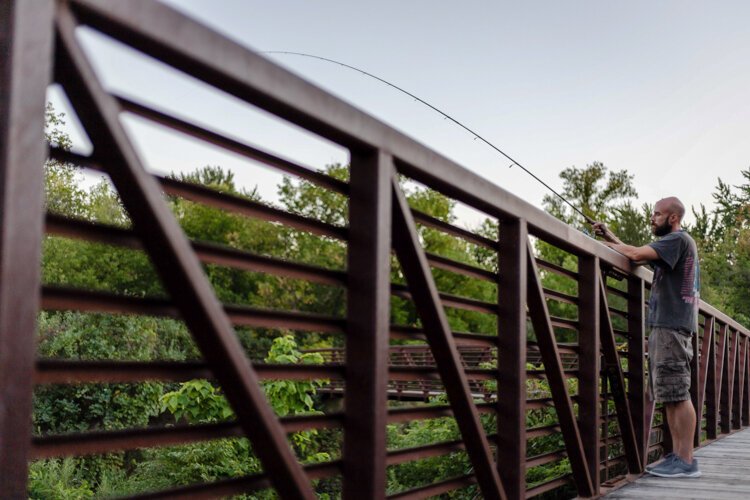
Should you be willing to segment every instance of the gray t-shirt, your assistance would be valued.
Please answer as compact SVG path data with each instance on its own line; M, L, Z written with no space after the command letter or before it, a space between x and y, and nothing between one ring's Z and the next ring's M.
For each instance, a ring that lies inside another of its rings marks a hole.
M660 327L676 329L688 333L697 331L700 281L699 261L695 242L686 232L680 230L668 234L656 241L649 244L660 258L652 262L654 273L649 304L648 325L652 327Z

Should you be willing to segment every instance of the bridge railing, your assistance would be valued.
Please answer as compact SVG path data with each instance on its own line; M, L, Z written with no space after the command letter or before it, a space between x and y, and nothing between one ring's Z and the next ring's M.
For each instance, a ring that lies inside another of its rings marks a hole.
M646 397L645 302L651 275L618 254L517 197L212 30L159 3L86 0L24 2L17 0L3 3L0 121L2 230L0 248L0 489L12 497L26 495L28 460L94 454L239 436L249 438L265 472L256 475L179 487L151 496L216 497L273 487L283 498L313 498L312 480L340 476L343 497L386 497L386 467L463 450L472 465L464 474L389 495L395 498L423 498L476 484L485 498L527 498L571 484L582 497L596 496L611 477L640 472L649 459L670 448L663 418ZM351 155L350 179L347 183L132 99L114 95L102 85L75 33L83 25L198 80L347 149ZM194 380L210 379L219 384L236 414L236 422L52 435L31 435L32 390L45 386ZM348 226L332 224L197 185L147 173L120 119L128 113L317 185L348 200ZM192 362L148 362L35 358L35 324L39 310L176 317L190 330L203 358ZM43 132L45 89L52 82L61 84L94 147L89 156L51 148L49 158L108 174L132 222L132 228L118 228L43 212L42 164L47 153ZM696 446L749 424L748 330L709 305L701 302L701 331L695 336L692 396L701 417ZM163 194L295 229L345 248L345 266L328 268L187 239L164 200ZM47 235L97 242L146 252L162 282L167 298L124 295L40 283L39 265L45 228ZM345 315L321 315L292 310L220 304L200 264L271 274L338 288L345 298ZM341 338L345 352L321 365L275 365L249 361L232 327L319 333ZM278 418L263 397L260 382L265 379L337 381L344 390L344 409L322 415ZM498 225L496 233L489 238L410 208L399 181L400 177L430 188L483 213ZM408 449L387 449L386 425L447 416L454 418L462 438ZM292 452L286 434L305 429L340 429L344 438L339 455L324 464L302 465ZM424 251L419 235L428 227L491 253L496 264L490 269ZM394 407L386 400L389 381L438 380L448 403ZM497 296L491 301L448 294L436 288L435 269L492 284ZM494 332L452 332L446 310L470 311L494 318ZM429 365L389 364L389 343L420 342L431 352ZM390 324L389 306L393 296L412 302L420 325ZM540 483L526 483L530 471L559 461L562 474ZM489 362L467 367L460 355L469 345L492 351ZM558 435L561 447L533 455L535 439ZM495 389L490 398L477 400L470 386L479 382ZM407 284L390 283L392 251ZM542 425L528 426L530 415L551 409ZM545 244L563 256L556 262L543 259Z

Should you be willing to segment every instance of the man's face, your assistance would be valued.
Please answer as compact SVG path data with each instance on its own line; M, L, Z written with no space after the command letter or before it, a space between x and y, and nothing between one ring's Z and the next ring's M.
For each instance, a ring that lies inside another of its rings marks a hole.
M665 207L661 204L657 203L654 208L654 210L650 220L652 232L655 235L660 237L669 234L672 230L672 226L669 219L672 214L665 211Z

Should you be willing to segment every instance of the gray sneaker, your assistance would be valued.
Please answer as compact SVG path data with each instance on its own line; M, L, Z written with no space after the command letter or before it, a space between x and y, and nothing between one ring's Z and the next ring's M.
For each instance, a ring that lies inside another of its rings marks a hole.
M651 468L648 472L649 474L660 477L675 478L679 478L683 477L688 478L696 478L701 476L702 474L698 467L698 463L697 459L693 459L692 463L688 464L678 456L674 456L668 463L666 460L655 467Z
M646 466L644 471L649 472L654 468L658 466L661 466L671 461L676 456L673 452L669 452L671 453L666 454L661 461L647 465Z

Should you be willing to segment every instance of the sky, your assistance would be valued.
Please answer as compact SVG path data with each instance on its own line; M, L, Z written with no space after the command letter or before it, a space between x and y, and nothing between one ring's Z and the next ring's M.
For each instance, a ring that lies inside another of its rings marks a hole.
M386 0L376 2L342 1L167 0L170 5L256 51L299 51L329 58L361 68L412 92L472 128L555 188L561 189L560 170L601 161L611 170L627 169L633 176L640 204L676 194L689 207L702 203L711 208L718 177L733 185L742 183L741 170L750 168L750 2L740 1L535 2ZM106 87L313 167L348 161L348 152L151 61L96 34L81 29L79 36ZM268 58L539 207L546 189L484 144L428 108L389 87L353 71L326 62L292 56L266 54ZM273 201L280 176L264 168L130 117L123 120L148 168L159 172L186 171L208 164L229 167L248 190L257 184L263 197ZM74 142L85 151L86 142L59 91L52 89L50 98L58 109L67 111ZM480 219L477 213L461 208L462 224L472 226Z

